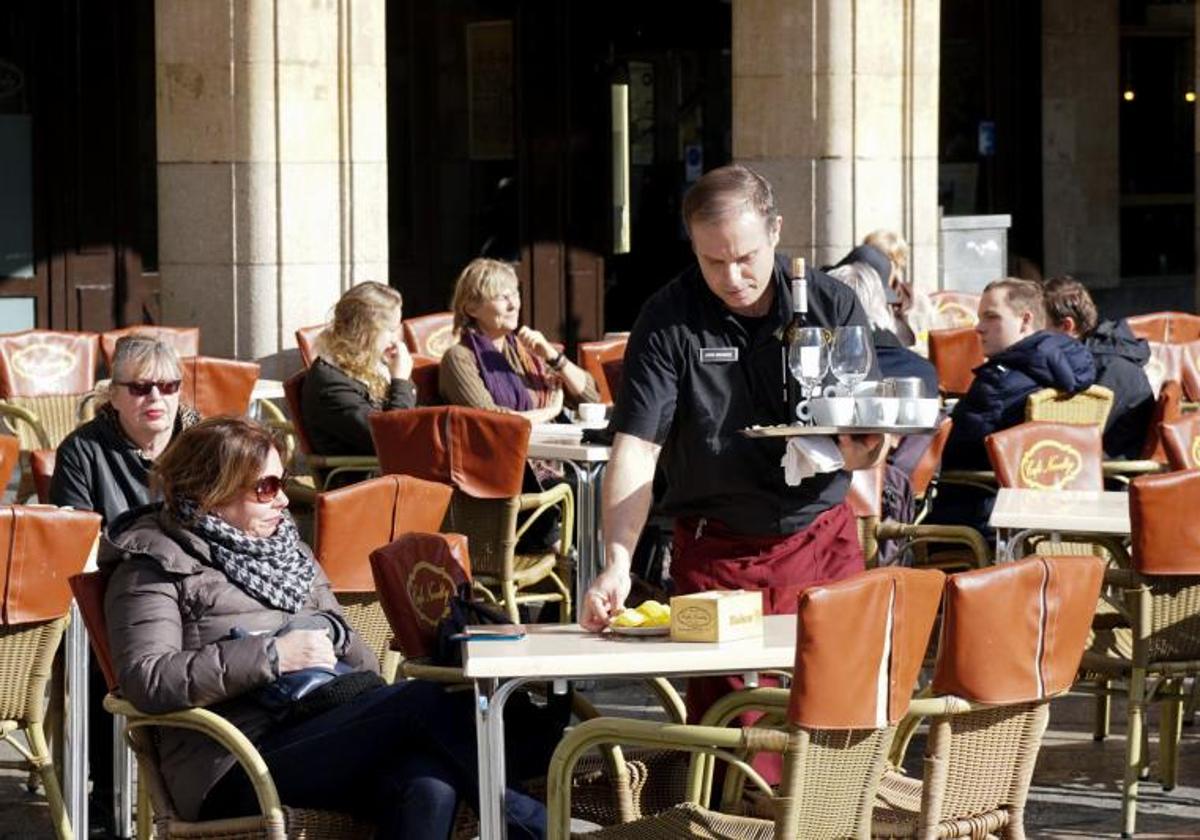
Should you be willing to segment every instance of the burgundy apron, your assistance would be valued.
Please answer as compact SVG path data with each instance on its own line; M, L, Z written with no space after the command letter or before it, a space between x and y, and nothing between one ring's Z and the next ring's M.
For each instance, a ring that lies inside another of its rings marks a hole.
M790 535L749 536L736 533L718 521L701 519L676 520L670 571L677 595L719 589L763 590L765 615L796 613L799 593L811 585L844 579L864 570L864 558L858 537L855 518L845 501L820 514L807 528ZM721 697L745 686L740 676L689 678L686 696L689 723L697 723L710 706ZM781 755L759 755L752 764L771 784L780 781ZM737 725L750 726L761 715L756 713L743 715ZM761 675L760 686L779 685L777 678Z

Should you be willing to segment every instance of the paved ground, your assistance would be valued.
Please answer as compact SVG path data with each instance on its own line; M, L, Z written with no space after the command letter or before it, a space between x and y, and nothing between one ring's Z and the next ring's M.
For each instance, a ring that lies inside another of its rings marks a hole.
M1041 750L1028 809L1027 824L1031 838L1098 838L1119 836L1120 782L1124 747L1122 710L1114 707L1114 735L1101 744L1091 740L1091 699L1071 696L1054 702L1050 728ZM1154 780L1143 784L1138 824L1138 838L1200 838L1200 726L1185 727L1181 753L1180 786L1166 794ZM43 797L26 792L23 773L0 769L0 840L40 840L53 837ZM603 711L630 716L654 716L652 699L638 684L605 687L593 695ZM909 750L910 771L919 772L921 742L919 735ZM0 757L8 759L13 753L0 744ZM1157 756L1156 736L1152 736L1152 755Z

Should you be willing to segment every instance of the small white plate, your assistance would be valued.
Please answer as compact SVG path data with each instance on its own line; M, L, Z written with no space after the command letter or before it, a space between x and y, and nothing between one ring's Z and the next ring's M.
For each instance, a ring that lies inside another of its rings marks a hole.
M609 625L608 630L617 635L636 636L661 636L669 634L670 627L667 625L648 627L639 626L633 627L626 627Z

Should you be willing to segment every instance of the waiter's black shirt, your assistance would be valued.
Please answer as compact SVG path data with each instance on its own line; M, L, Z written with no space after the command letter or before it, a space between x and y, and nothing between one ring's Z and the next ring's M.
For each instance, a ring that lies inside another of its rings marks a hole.
M774 273L775 297L771 312L762 319L738 318L708 289L698 266L693 266L656 293L645 305L629 338L623 366L622 383L610 428L663 446L659 461L668 483L661 510L671 516L717 519L735 531L750 535L791 534L809 525L818 515L844 499L850 476L844 471L815 476L792 488L785 483L781 463L785 439L747 439L737 432L751 425L775 425L786 421L783 332L791 318L790 280L783 259L777 256ZM808 270L808 323L813 326L870 325L853 291L823 273ZM879 379L877 363L868 378Z

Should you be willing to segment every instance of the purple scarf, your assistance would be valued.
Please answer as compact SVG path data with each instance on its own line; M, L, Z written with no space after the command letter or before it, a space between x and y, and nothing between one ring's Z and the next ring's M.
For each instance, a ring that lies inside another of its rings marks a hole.
M464 329L463 334L463 342L473 350L483 383L497 406L518 411L528 411L534 408L533 402L522 378L510 365L503 353L497 351L491 341L471 329ZM511 333L504 338L511 348L516 351L516 338Z

